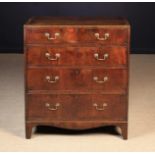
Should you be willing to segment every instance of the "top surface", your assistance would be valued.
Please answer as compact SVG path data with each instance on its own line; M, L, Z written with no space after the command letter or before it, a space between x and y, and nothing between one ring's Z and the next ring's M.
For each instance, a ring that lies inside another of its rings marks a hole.
M52 26L67 25L82 25L80 26L89 25L103 25L101 26L106 25L111 26L115 25L122 26L129 26L129 22L124 18L118 17L114 18L102 17L47 17L49 16L43 17L43 16L41 17L33 17L28 20L25 25L26 26Z

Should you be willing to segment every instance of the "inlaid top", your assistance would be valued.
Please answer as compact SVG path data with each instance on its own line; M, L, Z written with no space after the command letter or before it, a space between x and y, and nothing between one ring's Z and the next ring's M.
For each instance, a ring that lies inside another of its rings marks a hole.
M25 25L26 26L57 26L62 25L66 26L73 25L86 26L90 25L91 26L95 25L95 26L99 25L112 26L129 26L129 22L124 18L119 17L115 18L99 17L53 17L45 16L47 17L40 16L42 17L33 17L29 19Z

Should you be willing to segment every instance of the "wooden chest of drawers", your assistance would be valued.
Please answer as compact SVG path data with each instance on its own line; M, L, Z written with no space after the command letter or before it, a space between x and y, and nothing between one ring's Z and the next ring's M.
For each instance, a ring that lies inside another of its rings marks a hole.
M39 125L49 125L57 127L78 130L100 127L101 126L112 125L120 127L122 132L123 138L127 139L128 96L128 59L130 36L130 26L126 19L120 18L113 19L105 18L93 18L55 17L35 17L28 20L24 27L25 66L25 91L26 133L26 138L30 138L32 127Z

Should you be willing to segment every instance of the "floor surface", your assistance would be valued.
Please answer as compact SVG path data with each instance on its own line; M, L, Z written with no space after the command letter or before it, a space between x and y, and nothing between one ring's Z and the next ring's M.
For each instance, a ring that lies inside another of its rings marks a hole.
M155 55L131 55L130 68L130 83L129 106L129 140L124 140L118 135L114 132L114 128L107 127L88 131L90 132L80 133L72 133L70 134L66 131L62 131L54 128L50 128L40 127L32 136L30 140L25 139L24 122L24 82L23 78L24 74L24 65L23 61L24 59L22 54L1 54L0 57L0 125L0 151L155 151Z

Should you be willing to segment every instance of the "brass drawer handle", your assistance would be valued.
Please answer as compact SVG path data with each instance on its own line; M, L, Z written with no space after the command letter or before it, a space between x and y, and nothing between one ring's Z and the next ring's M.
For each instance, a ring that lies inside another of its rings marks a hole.
M106 76L102 79L104 80L98 80L98 78L99 77L95 76L93 78L94 81L100 84L105 83L107 80L108 82L108 77Z
M95 53L94 56L97 60L101 61L105 61L109 56L108 52L107 54L106 52L103 56L103 58L99 58L99 54L97 53Z
M108 106L107 103L103 103L101 108L99 105L98 107L98 104L94 103L93 105L96 109L97 110L101 111L102 109L102 111L105 110L105 107Z
M50 37L50 33L47 32L44 34L47 39L50 40L56 40L58 36L59 38L60 34L61 33L56 32L55 34L54 32L54 37Z
M55 61L59 59L60 58L60 54L58 53L55 54L55 58L52 58L51 54L47 52L46 54L45 52L45 57L49 58L48 59L48 60Z
M54 104L56 105L52 105L49 103L45 103L45 105L49 110L54 111L59 109L57 108L61 105L58 103Z
M98 33L93 34L95 35L95 37L99 40L103 40L101 41L107 40L110 36L110 34L109 33L105 33L103 37L100 37L100 34Z
M50 83L55 83L59 80L59 76L46 76L46 80Z

